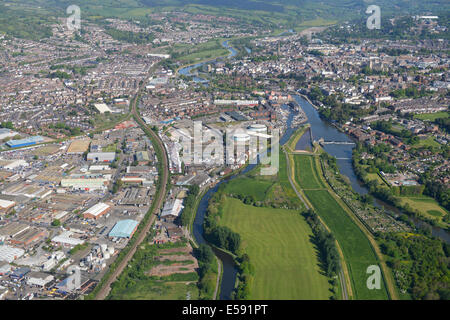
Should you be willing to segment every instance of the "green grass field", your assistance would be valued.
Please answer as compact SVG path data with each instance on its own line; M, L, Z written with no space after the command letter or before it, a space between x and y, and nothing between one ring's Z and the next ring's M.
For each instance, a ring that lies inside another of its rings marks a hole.
M351 278L356 299L365 300L388 299L387 291L383 280L381 290L368 290L366 282L369 275L365 272L370 265L379 265L378 259L367 238L358 226L354 222L349 215L333 197L328 190L304 190L305 194L317 213L331 230L342 249L346 261L348 265ZM300 186L314 189L314 186L320 185L319 179L312 172L319 172L312 157L309 155L310 161L304 158L309 156L295 156L296 167L300 165L300 171L296 171L296 179Z
M269 190L273 184L273 181L263 180L257 180L246 177L235 179L229 182L226 186L224 190L226 194L233 194L237 195L238 194L246 196L252 196L258 201L263 201L266 197Z
M421 139L417 144L413 145L413 148L426 147L432 146L433 147L440 147L440 144L431 136L425 139Z
M243 242L243 249L248 254L255 269L255 279L252 286L250 299L327 299L331 296L330 287L326 276L322 275L318 263L317 253L309 238L313 234L301 214L292 210L265 208L259 208L245 205L237 199L227 198L220 224L229 227L234 231L240 234Z
M366 271L369 266L379 264L376 256L367 238L359 228L352 220L344 210L326 190L307 190L305 193L318 214L332 231L342 248L344 256L348 264L356 298L360 300L384 299L388 298L386 290L383 282L381 290L369 290L366 285L367 277Z
M369 173L368 172L367 177L370 180L374 180L378 182L380 186L381 185L384 185L388 187L391 187L378 175L380 174L374 173Z
M294 156L295 165L295 169L296 179L302 189L321 189L326 188L321 180L317 178L318 173L315 165L313 165L314 159L312 156L300 155L296 155L298 156Z
M291 201L296 204L302 208L304 208L303 204L297 196L291 185L289 181L287 170L287 163L285 154L282 152L280 152L280 161L279 165L280 167L278 175L278 180L282 188L283 192L289 199Z
M401 201L403 205L407 203L412 208L418 210L423 214L432 218L438 218L439 221L442 221L442 218L448 214L447 210L439 205L437 201L432 198L424 196L419 197L400 197Z
M152 280L139 281L136 285L130 287L127 291L122 291L114 295L113 300L185 300L189 291L192 300L197 300L199 296L199 291L195 282L188 284L181 282L160 282Z
M420 114L414 116L415 119L426 120L434 121L435 120L438 118L446 118L450 116L450 114L447 112L438 112L438 113Z

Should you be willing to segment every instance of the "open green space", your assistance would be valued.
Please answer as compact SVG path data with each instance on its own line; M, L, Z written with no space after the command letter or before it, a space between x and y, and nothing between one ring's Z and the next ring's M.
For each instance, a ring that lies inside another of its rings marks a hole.
M380 290L368 290L366 282L369 275L366 272L368 267L372 265L379 265L379 261L368 239L348 214L330 193L328 190L307 190L306 188L312 189L319 184L319 179L316 180L315 174L319 174L312 156L295 156L296 167L300 165L300 170L296 172L296 180L304 190L305 195L311 203L314 209L331 231L340 245L342 249L350 274L356 299L363 300L384 299L388 299L388 294L383 280ZM304 157L310 157L308 161Z
M113 298L115 300L186 300L188 292L190 295L192 300L197 300L199 296L197 285L195 281L187 284L183 282L159 282L152 280L145 280L139 282L125 291L115 294Z
M286 156L284 152L280 152L280 157L278 177L278 181L282 189L282 194L289 199L289 201L304 209L304 204L302 203L293 189L290 183L288 175L287 166Z
M314 163L314 157L310 156L302 155L294 156L295 165L295 169L296 179L302 189L322 189L326 187L321 180L322 179L318 179L318 172L316 167Z
M372 181L372 180L377 181L379 185L384 185L388 187L390 187L390 185L389 185L382 179L378 173L368 173L367 176L368 179Z
M440 144L436 141L434 137L430 136L425 139L419 139L421 140L417 143L413 145L413 148L424 147L430 147L428 146L435 147L440 147Z
M437 113L419 114L414 116L415 119L426 120L433 121L439 118L448 118L450 115L448 112L437 112Z
M368 275L366 271L369 266L380 264L368 240L364 234L327 190L306 190L305 193L311 203L318 214L324 221L331 230L342 248L345 259L348 264L351 277L356 298L362 300L371 299L388 299L386 288L382 280L381 290L369 290L366 285Z
M263 176L259 175L259 167L249 172L243 176L232 180L223 186L223 191L226 195L243 200L246 204L255 203L259 206L300 210L304 209L304 205L298 198L291 186L286 173L286 161L283 153L280 153L280 168L278 175L268 176Z
M185 261L178 262L172 261L160 261L156 258L161 255L163 249L184 249L187 246L185 241L172 244L154 245L147 243L139 247L128 266L119 277L111 286L111 291L106 299L111 300L186 300L188 295L194 300L199 298L199 290L197 286L198 274L194 272L184 274L176 273L166 276L149 276L148 273L152 268L162 265L167 266L177 263L187 267L190 265ZM178 255L176 250L172 255Z
M179 61L185 66L192 64L198 63L203 61L210 60L220 57L224 57L228 55L229 51L221 45L224 40L229 40L231 39L217 38L196 45L180 44L175 44L169 48L171 49L164 51L171 55L171 59Z
M327 277L321 273L316 250L310 240L312 234L311 230L299 212L293 210L266 208L260 208L244 205L239 199L227 198L225 204L220 224L228 227L242 236L242 249L249 255L255 270L255 279L252 283L250 299L328 299L331 295Z
M442 221L442 218L448 214L447 210L439 205L439 203L434 199L430 197L424 196L418 197L399 197L403 205L408 204L412 208L417 210L422 214L431 216L431 218L440 218L437 220Z
M266 197L269 190L273 184L273 182L266 180L259 180L255 181L255 180L247 177L243 177L230 181L226 186L224 191L228 194L237 194L247 196L254 197L255 200L259 201L263 201Z

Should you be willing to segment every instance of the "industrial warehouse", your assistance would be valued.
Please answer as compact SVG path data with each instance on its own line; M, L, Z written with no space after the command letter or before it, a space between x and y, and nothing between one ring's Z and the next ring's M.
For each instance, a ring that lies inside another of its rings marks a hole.
M119 253L133 236L144 216L148 211L156 191L155 180L158 174L155 164L156 157L149 141L133 121L128 121L123 125L118 125L116 130L56 143L41 136L7 141L11 150L0 155L0 179L4 179L0 187L0 282L19 278L23 280L19 289L25 297L32 293L36 296L60 298L86 293L93 288ZM67 277L61 277L70 266L78 266L82 271L83 285L76 291L71 290ZM11 132L2 129L2 134L11 136ZM8 296L15 292L10 290L1 294ZM123 186L116 190L114 186L119 183Z
M135 231L136 231L138 224L138 222L133 220L123 220L116 223L116 224L110 232L108 237L115 238L131 238Z

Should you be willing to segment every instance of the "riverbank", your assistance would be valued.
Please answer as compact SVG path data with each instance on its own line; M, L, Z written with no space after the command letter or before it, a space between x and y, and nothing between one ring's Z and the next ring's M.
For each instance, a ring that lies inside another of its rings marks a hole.
M237 52L233 47L228 45L229 41L232 41L233 39L226 40L225 38L221 39L217 39L221 44L221 46L229 51L229 54L225 55L221 55L216 57L211 57L198 61L194 62L178 67L175 71L175 75L177 75L181 74L187 76L193 77L194 75L190 74L192 70L200 67L205 64L217 61L218 59L222 59L231 58L235 55L238 53ZM185 72L179 72L182 71L185 70Z
M314 135L314 139L324 138L324 140L339 140L343 141L354 142L354 139L337 126L321 118L318 112L318 107L311 103L311 100L303 94L299 93L297 102L308 111L307 114L311 123L311 128ZM338 164L340 172L349 179L352 187L357 193L363 196L369 193L369 189L366 184L357 174L352 159L354 146L328 145L324 147L326 152L338 159ZM374 200L374 204L377 208L391 210L390 216L406 214L406 213L375 195ZM450 233L438 226L432 226L431 232L433 236L437 237L450 244ZM417 228L430 228L426 226L427 222L415 217L410 217Z

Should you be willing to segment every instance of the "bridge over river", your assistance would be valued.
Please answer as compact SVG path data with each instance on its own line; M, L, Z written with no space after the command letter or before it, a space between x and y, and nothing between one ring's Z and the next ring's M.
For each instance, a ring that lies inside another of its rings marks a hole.
M353 142L345 141L326 141L322 138L318 140L319 144L323 146L324 145L357 145Z

